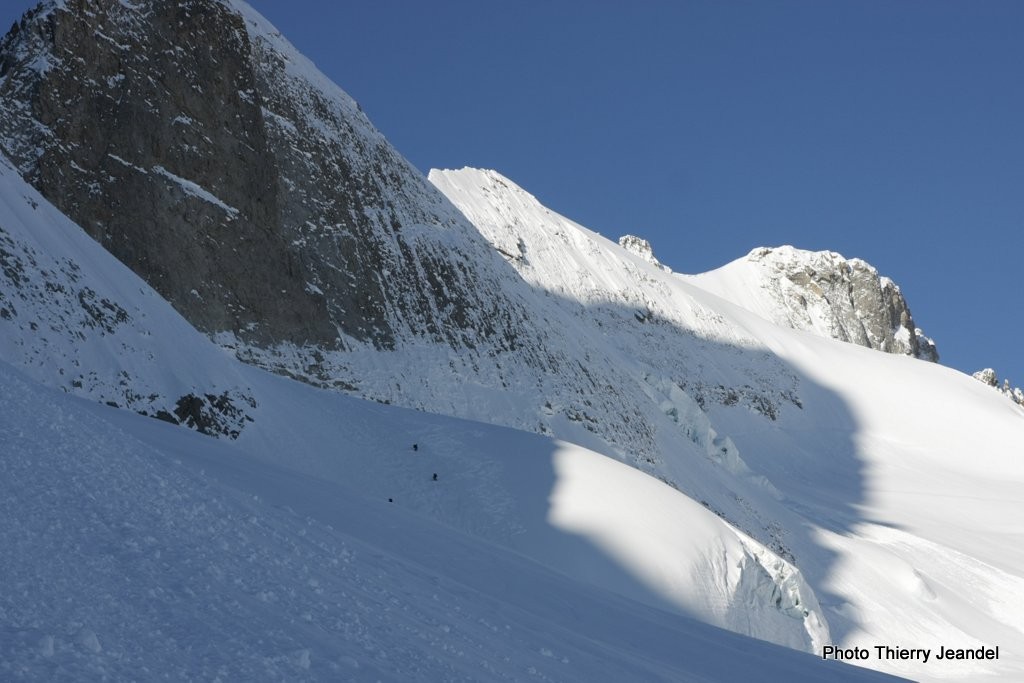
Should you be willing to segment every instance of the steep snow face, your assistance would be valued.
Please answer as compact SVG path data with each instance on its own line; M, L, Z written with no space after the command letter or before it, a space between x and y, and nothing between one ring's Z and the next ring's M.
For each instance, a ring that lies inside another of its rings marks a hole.
M897 285L863 260L849 259L831 251L811 252L786 246L775 248L757 248L746 256L716 270L694 276L684 276L697 285L778 324L891 353L908 355L934 362L938 360L937 346L914 325L910 310Z
M249 414L255 406L252 393L238 374L225 366L226 354L210 347L207 340L170 309L150 287L137 278L22 180L6 159L0 156L0 357L48 385L84 397L173 422L181 422L206 433L236 437L250 420Z
M667 392L673 382L701 406L719 403L740 404L771 420L786 409L798 409L797 378L785 367L766 355L764 345L740 325L694 299L653 256L648 243L627 236L622 247L541 205L533 196L495 171L468 169L431 171L428 178L455 204L530 285L549 294L564 316L583 331L583 338L597 336L618 357L638 364L645 370L645 386Z

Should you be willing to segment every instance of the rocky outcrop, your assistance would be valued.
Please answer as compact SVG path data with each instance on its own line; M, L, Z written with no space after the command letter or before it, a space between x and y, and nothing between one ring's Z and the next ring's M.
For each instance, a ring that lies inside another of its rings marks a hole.
M25 15L0 45L0 149L41 193L159 291L192 323L208 333L224 332L261 347L282 343L336 350L356 343L391 349L400 336L422 337L460 348L489 338L501 347L513 343L509 322L524 314L510 301L475 308L468 303L495 299L493 283L485 282L474 264L488 252L482 240L474 251L470 227L372 127L355 102L333 85L245 5L221 0L67 0L47 3ZM459 246L451 243L451 232L461 232Z
M652 264L664 270L669 270L655 256L650 242L645 239L632 235L623 235L618 239L618 244L628 251L642 258Z
M833 251L813 252L785 246L776 248L756 248L746 256L715 271L691 277L696 284L766 317L779 324L890 353L907 355L937 363L939 356L935 343L916 326L908 304L899 287L888 277L881 276L875 268L861 259L848 259Z
M1001 385L997 374L995 370L991 368L986 368L976 372L972 376L979 381L997 390L1018 405L1024 406L1024 390L1018 387L1012 387L1009 379L1004 378Z
M908 355L935 362L939 360L935 344L915 324L908 305L899 287L890 279L880 275L876 269L861 259L847 259L835 252L800 253L796 250L763 248L753 251L747 258L760 263L772 271L769 285L777 288L780 301L793 323L810 321L812 316L827 324L832 337L887 352Z

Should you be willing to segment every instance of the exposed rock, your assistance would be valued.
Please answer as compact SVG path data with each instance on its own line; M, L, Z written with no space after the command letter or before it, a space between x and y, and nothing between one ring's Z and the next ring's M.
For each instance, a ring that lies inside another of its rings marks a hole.
M222 435L237 439L241 430L240 423L254 421L246 413L245 405L239 405L237 399L225 392L219 395L207 394L201 397L194 394L183 396L177 401L174 412L178 422L204 434L213 435ZM255 401L249 397L247 404L249 408L256 408ZM155 417L166 420L166 412L162 415L158 413Z
M628 251L644 259L650 263L662 269L668 270L654 255L652 247L648 240L632 235L624 235L619 238L618 244Z
M991 368L986 368L976 372L972 376L983 383L997 390L1016 404L1024 406L1024 390L1018 387L1013 387L1008 379L1004 378L1001 387L999 381L996 371Z
M461 219L371 125L354 101L326 80L254 14L225 0L71 0L47 3L27 14L0 44L0 148L40 192L158 290L194 325L209 333L225 332L262 347L284 342L330 349L361 342L388 349L403 335L423 336L457 347L479 343L481 336L512 336L501 323L522 313L508 300L497 303L506 316L466 306L487 297L473 262L478 254L445 246L445 235Z
M972 376L979 381L989 386L994 387L998 387L998 379L995 370L991 368L988 368L975 372Z
M711 272L691 277L696 284L765 316L779 324L890 353L907 355L937 363L939 356L935 343L916 326L909 307L899 287L890 279L880 275L874 267L859 258L847 259L833 251L813 252L785 246L776 248L756 248L744 258Z

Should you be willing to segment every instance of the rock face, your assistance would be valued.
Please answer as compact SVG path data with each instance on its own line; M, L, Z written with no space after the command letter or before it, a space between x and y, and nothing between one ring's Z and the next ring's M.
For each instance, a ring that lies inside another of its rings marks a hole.
M779 324L891 353L908 355L936 363L939 357L935 344L915 324L908 305L899 288L891 279L880 275L876 269L861 259L848 259L832 251L812 252L784 246L754 249L748 256L715 271L691 277L696 284L740 305L750 309Z
M496 310L470 310L466 302L490 299L472 264L481 254L445 247L446 232L466 230L464 222L385 141L350 98L325 79L246 6L219 0L71 0L46 3L26 15L0 44L0 149L41 193L159 291L191 322L207 333L225 332L262 347L282 342L331 349L357 342L390 349L399 335L414 335L459 346L510 333L501 323L522 313L507 301Z

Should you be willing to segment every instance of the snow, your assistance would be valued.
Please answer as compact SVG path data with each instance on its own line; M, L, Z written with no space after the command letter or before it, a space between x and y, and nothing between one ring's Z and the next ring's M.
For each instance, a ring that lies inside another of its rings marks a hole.
M208 680L543 680L578 681L783 679L833 681L886 680L880 676L723 631L685 617L653 608L549 570L517 553L452 529L398 502L417 493L408 482L393 482L394 504L349 485L308 476L252 458L241 445L203 437L169 425L44 389L0 362L0 526L3 627L0 631L0 676L8 680L110 680L156 676ZM501 438L497 429L334 397L348 408L342 418L412 438L437 419L439 431L469 440L475 435ZM469 494L446 474L440 483L423 481L419 489L445 486L447 499Z
M117 162L140 173L147 174L148 172L147 170L129 162L122 158L112 153L108 153L107 156Z
M186 194L193 196L219 207L232 217L237 217L239 214L239 210L228 205L204 188L193 182L172 173L160 165L153 167L152 171L172 181L181 187Z

